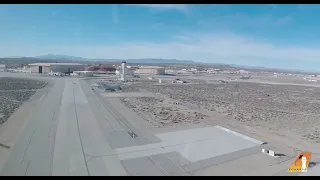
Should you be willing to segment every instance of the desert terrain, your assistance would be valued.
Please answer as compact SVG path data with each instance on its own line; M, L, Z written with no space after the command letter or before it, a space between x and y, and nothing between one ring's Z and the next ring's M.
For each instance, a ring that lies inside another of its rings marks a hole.
M283 128L294 131L302 135L308 140L315 142L319 142L319 133L317 127L319 115L317 112L320 107L319 100L320 89L316 88L290 86L286 85L267 85L252 83L229 83L227 84L190 84L182 85L176 84L167 86L165 85L155 85L145 86L144 90L162 94L167 96L174 101L182 103L189 103L195 105L199 108L220 113L248 125L259 126L263 126L267 125L273 130L280 130ZM138 106L139 111L149 110L145 107L159 109L159 107L169 106L157 98L137 98L130 101L132 106ZM173 108L172 113L176 114L180 112ZM196 123L196 121L191 120L192 123ZM139 109L142 105L146 106ZM175 105L169 105L170 108ZM181 118L186 119L186 117Z
M8 120L9 117L26 101L33 95L34 95L37 90L42 88L46 86L47 82L37 80L20 78L4 77L0 77L0 125Z
M275 80L275 78L258 77L248 81L243 80L231 81L224 77L227 83L219 83L217 78L208 79L204 78L192 78L180 77L181 79L185 78L187 82L182 84L172 83L170 79L162 80L161 84L156 80L144 80L132 82L122 85L122 92L130 92L153 93L153 97L121 97L123 104L139 114L144 119L155 127L165 127L178 126L182 124L218 124L224 123L224 121L244 127L263 137L267 138L268 134L278 137L284 138L287 140L291 138L298 142L315 145L320 143L319 116L318 110L320 107L320 88L315 84L307 83L299 79L292 79L279 78ZM264 130L264 132L259 132L259 129Z

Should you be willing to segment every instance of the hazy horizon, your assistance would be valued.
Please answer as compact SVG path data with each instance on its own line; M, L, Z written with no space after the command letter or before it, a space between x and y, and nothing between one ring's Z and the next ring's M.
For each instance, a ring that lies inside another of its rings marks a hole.
M320 56L319 33L318 28L320 23L314 20L320 13L320 5L274 5L270 4L264 5L220 5L216 4L206 5L167 4L103 5L9 5L2 4L0 8L0 22L7 25L0 27L0 57L6 57L15 56L32 57L50 54L57 54L94 59L143 59L148 58L186 60L207 63L218 63L284 69L298 69L306 71L320 71Z

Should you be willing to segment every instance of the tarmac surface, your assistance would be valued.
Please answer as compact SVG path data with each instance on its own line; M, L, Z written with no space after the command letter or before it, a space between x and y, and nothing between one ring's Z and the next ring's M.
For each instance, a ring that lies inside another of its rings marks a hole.
M170 175L179 176L202 175L232 175L233 171L235 175L260 174L272 175L286 170L291 162L272 169L270 165L275 159L261 154L261 148L268 148L268 144L264 144L263 142L219 126L200 127L168 132L153 131L149 125L135 114L120 103L117 97L107 98L100 97L98 90L94 90L83 80L75 78L51 78L54 83L46 89L39 91L16 112L0 129L0 143L4 144L6 148L0 147L0 176L109 176L145 175L160 176ZM246 161L251 162L251 166L244 165ZM260 168L255 162L264 165ZM227 169L234 166L235 170ZM255 171L250 167L255 165Z

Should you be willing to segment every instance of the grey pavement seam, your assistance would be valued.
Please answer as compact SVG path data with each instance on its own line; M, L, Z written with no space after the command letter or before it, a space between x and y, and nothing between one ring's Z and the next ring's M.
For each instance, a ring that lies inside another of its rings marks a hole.
M126 165L125 167L122 161L120 161L120 163L123 168L127 174L131 176L133 174L129 173L129 172L127 168L126 169Z
M75 112L77 125L78 133L79 137L82 150L83 155L85 162L86 169L89 176L90 176L90 172L88 166L86 162L86 155L84 151L83 144L80 131L79 122L78 118L76 105L75 102L75 98L74 87L72 87L73 89L73 100Z
M177 162L173 160L169 157L168 156L165 152L163 155L171 162L176 165L176 166L180 168L185 172L187 173L186 169Z
M125 117L121 117L121 115L117 114L114 109L110 106L110 104L103 99L95 90L94 92L98 98L102 103L102 105L105 105L107 110L110 114L112 116L113 116L116 121L121 124L124 124L126 128L129 128L127 129L133 132L133 130L125 123L120 119Z
M148 156L148 158L155 166L160 172L167 176L171 175L157 162L150 156Z
M28 171L29 166L32 160L29 160L25 171L24 175L25 177Z
M22 164L25 158L28 148L30 145L34 134L36 130L34 129L32 133L27 146L24 153L21 163Z
M93 91L94 93L100 102L101 106L105 107L105 108L110 114L116 122L118 122L120 126L121 126L129 132L133 132L138 136L144 140L145 140L145 143L155 143L144 133L142 133L140 129L135 127L127 118L123 115L106 99L102 97L101 96L99 93L94 90ZM140 139L136 139L138 140L134 140L134 144L139 145L140 145L139 142ZM92 91L91 88L90 91Z
M112 125L109 119L107 118L105 118L107 117L102 114L104 113L101 113L101 107L103 107L103 105L101 101L98 97L96 97L100 103L99 102L99 107L96 109L99 109L99 112L104 118L106 120L113 131L116 131ZM94 93L93 95L95 95Z
M109 114L112 118L115 121L122 127L128 131L126 132L133 132L139 136L141 137L145 137L143 136L141 136L141 132L128 121L126 117L122 115L119 111L112 106L112 104L107 101L107 100L100 96L100 94L94 90L89 89L87 85L86 87L84 84L88 85L88 82L84 81L81 81L85 83L80 83L84 89L86 89L91 92L93 92L93 96L95 96L99 102L99 107L104 107L109 113ZM110 120L107 118L105 118L108 122L113 130L115 131L111 124ZM147 143L152 143L152 141L146 137ZM135 139L134 144L139 145Z
M96 99L100 102L98 107L96 108L98 109L101 116L104 117L104 118L108 123L112 130L115 131L115 130L111 123L109 119L104 116L102 112L101 114L101 109L99 108L103 107L103 104L95 92L91 90L91 92L94 94L90 95L93 97L87 97L88 99L89 101L89 98L98 98ZM83 86L84 85L80 82L81 87L88 88L88 85L87 87ZM89 93L84 92L85 95L88 96ZM87 82L85 81L83 82L87 84Z
M54 156L55 144L56 136L54 133L53 140L52 146L53 144L51 155L51 161L50 166L51 166L50 170L50 174L52 177L53 166L53 162Z
M54 124L55 123L51 123L55 121L54 120L54 117L55 119L56 110L53 114L51 121L50 130L49 128L48 137L50 137L51 131ZM61 104L61 103L60 102L60 104Z
M107 110L110 114L112 116L113 116L116 121L121 125L121 124L125 126L127 129L127 131L135 132L139 131L135 128L134 127L134 131L132 127L130 127L131 125L125 117L121 115L118 111L114 109L112 105L103 98L95 91L93 91L94 93L98 98L102 104L103 106L104 104Z
M51 166L50 174L52 177L53 167L54 153L55 149L56 133L56 131L53 136L53 143L52 143L53 145L51 155L51 162L50 166ZM62 102L63 90L61 93L60 99L59 103L60 101L60 106ZM55 124L57 128L58 120L58 116L57 118L54 122L53 124ZM57 110L59 111L59 107Z

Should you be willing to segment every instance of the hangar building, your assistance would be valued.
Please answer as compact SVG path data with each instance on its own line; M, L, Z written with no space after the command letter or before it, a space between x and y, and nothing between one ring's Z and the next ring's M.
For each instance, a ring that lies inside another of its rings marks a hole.
M160 75L164 75L165 73L165 69L164 67L154 66L142 66L140 67L136 70L137 75L138 74L145 74Z
M84 65L77 63L32 63L34 64L29 64L29 65L31 69L31 73L43 73L56 72L67 73L71 73L74 71L84 71Z

